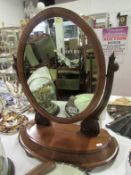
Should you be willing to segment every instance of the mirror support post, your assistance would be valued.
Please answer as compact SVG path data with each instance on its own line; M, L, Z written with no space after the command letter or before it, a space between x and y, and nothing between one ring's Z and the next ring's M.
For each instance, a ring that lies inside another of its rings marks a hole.
M51 124L51 123L47 118L43 117L36 111L34 112L36 112L35 115L35 123L39 125L48 126L52 125Z
M89 136L95 136L99 134L100 130L99 124L98 122L100 115L106 106L108 102L109 98L111 94L112 87L114 78L114 72L118 70L119 69L119 65L115 62L115 56L113 52L109 58L108 69L107 68L106 81L105 88L103 94L103 95L100 102L96 108L94 110L92 114L89 118L85 118L81 123L81 129L80 129L83 134Z

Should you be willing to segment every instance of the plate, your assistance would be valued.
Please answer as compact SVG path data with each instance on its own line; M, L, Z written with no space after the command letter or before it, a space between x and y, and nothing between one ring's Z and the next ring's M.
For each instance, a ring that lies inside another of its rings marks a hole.
M130 115L131 117L131 100L125 97L120 97L122 98L118 98L111 102L109 102L109 104L107 106L107 111L112 118L115 119L122 117L128 116Z
M6 103L6 105L13 105L15 102L13 96L8 92L0 92L0 98L4 99Z
M28 124L28 118L25 116L15 112L8 112L10 113L2 114L2 118L0 122L0 132L3 133L16 133L20 128L20 127L24 126Z
M109 102L109 104L114 105L118 105L131 106L131 99L130 99L126 97L121 97L119 98L118 98L113 101Z

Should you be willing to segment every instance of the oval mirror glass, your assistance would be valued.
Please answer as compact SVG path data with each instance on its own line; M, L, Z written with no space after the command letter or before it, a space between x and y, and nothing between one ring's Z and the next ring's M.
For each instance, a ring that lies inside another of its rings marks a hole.
M24 66L27 83L32 94L38 104L45 110L49 113L55 115L59 117L63 117L68 118L76 116L76 114L80 113L86 109L90 103L94 95L96 89L97 79L97 67L93 47L84 33L76 24L69 20L59 17L54 17L43 21L35 26L31 32L28 38L26 45L25 51Z
M19 45L17 57L18 57L18 74L25 93L31 103L38 113L47 118L60 123L72 123L81 120L90 115L99 102L104 89L105 79L105 61L101 46L94 32L91 28L81 17L67 9L61 8L50 8L41 12L29 21L23 32Z

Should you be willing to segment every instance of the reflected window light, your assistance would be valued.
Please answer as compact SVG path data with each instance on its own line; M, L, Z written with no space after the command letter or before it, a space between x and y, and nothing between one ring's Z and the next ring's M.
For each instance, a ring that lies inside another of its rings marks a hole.
M40 23L33 29L32 33L39 32L46 33L47 25L47 23L46 22L42 22Z

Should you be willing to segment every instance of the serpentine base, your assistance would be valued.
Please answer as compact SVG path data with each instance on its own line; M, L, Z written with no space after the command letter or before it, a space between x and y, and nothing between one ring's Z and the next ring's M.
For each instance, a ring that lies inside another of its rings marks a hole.
M96 167L101 166L110 162L115 158L118 152L118 144L115 138L114 138L104 129L100 129L100 133L96 136L92 137L88 137L81 133L80 130L80 126L72 124L62 124L52 123L52 125L48 127L40 126L41 125L32 124L32 126L27 126L23 128L21 128L20 133L20 142L27 153L42 160L48 159L53 160L60 162L70 163L78 166L82 168L84 168L91 169Z

